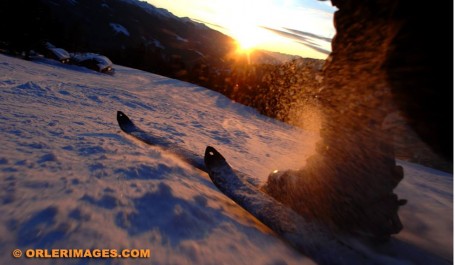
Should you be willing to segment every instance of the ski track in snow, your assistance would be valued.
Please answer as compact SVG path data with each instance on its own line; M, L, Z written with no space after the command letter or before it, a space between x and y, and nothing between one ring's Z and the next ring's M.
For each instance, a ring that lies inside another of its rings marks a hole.
M206 174L188 165L172 154L159 148L147 146L121 132L116 121L116 110L124 111L141 128L202 155L207 145L215 146L226 157L233 168L255 177L261 182L266 181L268 173L276 169L298 169L312 152L318 138L314 135L260 115L252 109L232 102L220 94L191 84L116 65L116 73L113 77L82 68L41 59L31 62L0 55L0 141L2 148L0 155L0 235L0 264L152 264L313 264L310 260L276 238L271 231L218 191ZM453 175L403 162L406 177L397 189L400 196L408 199L410 203L401 210L405 230L397 236L398 240L436 254L452 262L453 230ZM151 259L80 260L76 259L57 260L13 259L9 253L16 248L110 248L114 249L139 248L151 250Z

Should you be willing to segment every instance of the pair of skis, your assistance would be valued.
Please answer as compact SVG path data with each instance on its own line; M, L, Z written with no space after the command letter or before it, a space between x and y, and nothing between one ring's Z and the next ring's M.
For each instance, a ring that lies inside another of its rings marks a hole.
M207 172L215 186L223 193L267 226L296 249L320 264L379 264L360 252L344 244L339 240L325 227L321 224L309 221L273 198L259 190L255 185L251 184L251 178L232 169L223 156L213 147L207 147L203 158L193 152L147 132L135 125L128 116L118 110L116 119L122 131L145 143L164 148L178 156L183 160L201 170Z

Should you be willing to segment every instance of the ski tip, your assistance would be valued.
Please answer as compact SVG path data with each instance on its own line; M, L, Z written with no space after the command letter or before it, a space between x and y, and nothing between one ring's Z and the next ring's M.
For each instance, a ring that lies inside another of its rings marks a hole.
M121 111L117 111L117 120L120 127L123 131L127 132L134 128L135 127L133 122L130 120L128 116Z
M127 114L125 114L121 111L117 111L117 119L125 117L128 118L126 115Z
M209 165L214 165L214 163L219 162L224 162L225 160L225 159L214 147L208 146L207 147L205 151L204 160L207 167L211 166Z

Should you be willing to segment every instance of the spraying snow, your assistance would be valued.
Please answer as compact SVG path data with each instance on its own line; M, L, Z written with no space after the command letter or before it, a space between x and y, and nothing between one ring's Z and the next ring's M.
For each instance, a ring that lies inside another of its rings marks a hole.
M192 167L165 150L148 146L123 134L118 127L115 117L118 110L125 111L150 132L202 155L207 145L216 146L229 161L232 167L265 182L269 173L276 169L301 168L303 159L314 153L316 133L302 130L260 115L252 109L232 102L224 96L204 88L129 68L117 66L115 77L98 73L76 66L64 65L48 60L30 62L0 55L0 128L2 151L0 155L0 209L4 213L0 218L1 264L37 264L35 259L13 259L9 254L13 249L44 248L149 248L152 254L149 259L92 260L87 262L101 264L223 264L313 264L310 259L297 252L278 238L266 227L218 191L205 173ZM401 163L405 171L405 178L397 190L398 195L408 198L410 204L399 211L405 228L393 241L399 252L407 251L407 255L399 255L405 263L414 262L418 265L422 253L432 253L438 256L435 261L452 260L452 183L452 175L409 163ZM39 260L42 264L75 262L86 263L81 260Z

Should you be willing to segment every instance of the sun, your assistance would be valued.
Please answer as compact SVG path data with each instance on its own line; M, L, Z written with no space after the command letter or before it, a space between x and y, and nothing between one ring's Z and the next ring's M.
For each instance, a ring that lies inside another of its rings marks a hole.
M239 52L251 52L252 50L260 48L261 45L267 41L268 35L264 34L264 30L260 27L255 25L249 25L246 23L241 23L243 24L238 24L230 27L229 30L231 34L238 44L238 48Z
M257 43L254 39L250 38L237 38L237 42L238 48L240 51L249 51L254 50L255 46L256 48Z
M236 40L240 51L250 51L257 47L261 42L261 40L258 36L258 34L257 29L251 26L244 26L246 27L234 29L233 36Z

